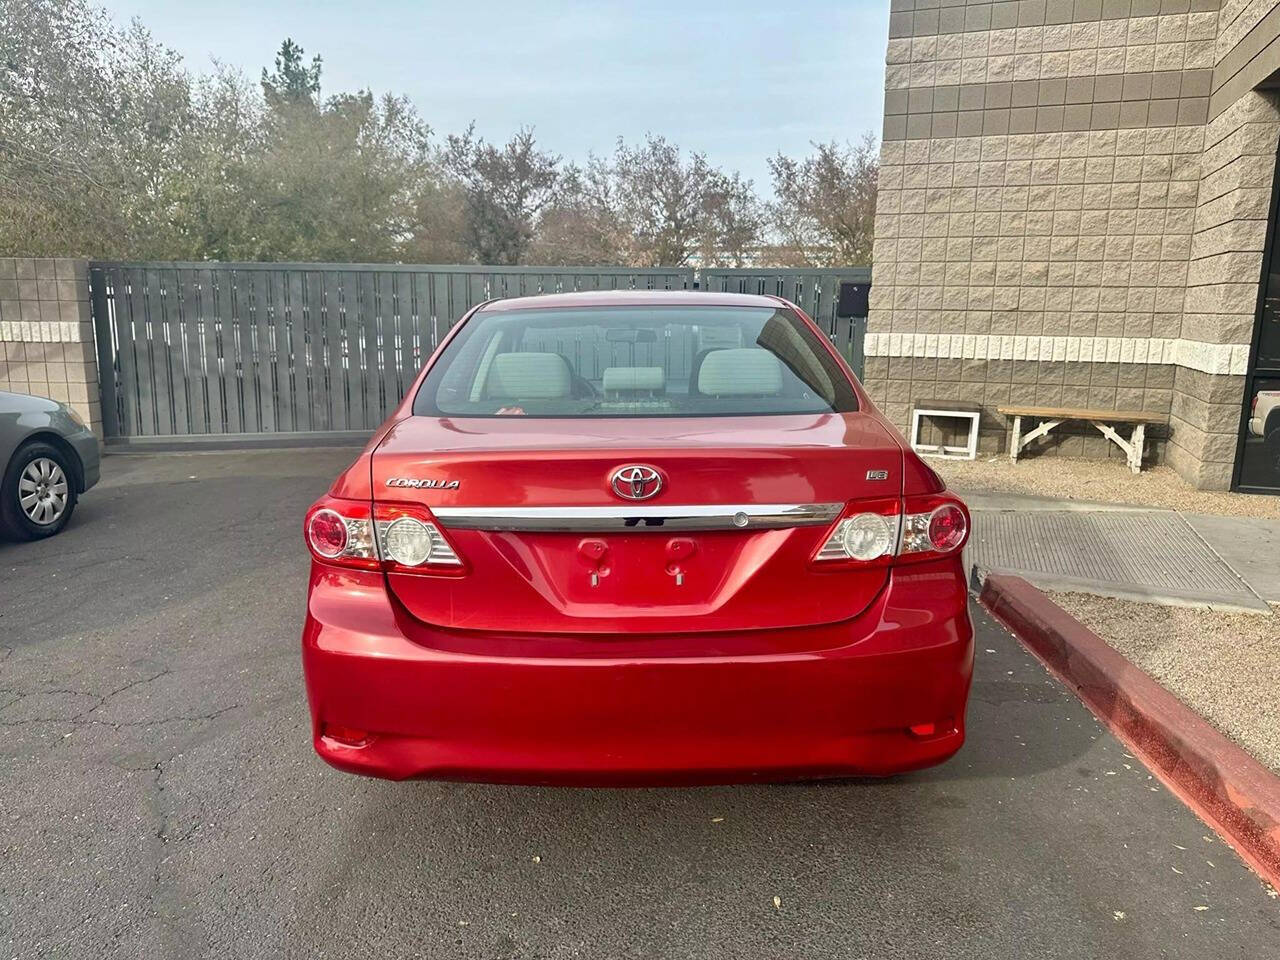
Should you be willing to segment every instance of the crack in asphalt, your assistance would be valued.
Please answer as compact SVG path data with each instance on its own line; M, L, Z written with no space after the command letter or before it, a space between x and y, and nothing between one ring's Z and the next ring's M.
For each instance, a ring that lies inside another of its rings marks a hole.
M999 706L1010 703L1053 703L1066 702L1071 695L1065 688L1058 684L1032 683L1007 680L1005 681L975 681L971 688L971 699L993 706Z
M91 698L96 701L93 705L69 717L41 717L10 721L0 721L0 726L10 727L39 722L60 722L76 724L84 722L97 723L101 721L88 721L89 715L103 706L116 696L172 673L169 667L161 665L161 668L149 676L131 681L104 694L99 694L92 691L67 688L46 689L22 692L14 690L18 697L0 708L4 710L28 698L38 696L71 696ZM129 666L146 661L133 661ZM132 723L123 720L122 724Z
M30 718L12 721L0 721L0 727L5 728L19 727L37 724L69 724L73 726L97 726L114 729L157 726L174 722L199 722L213 720L233 710L241 708L245 705L237 703L205 714L193 715L171 715L152 719L112 721L98 720L78 717L72 718Z
M100 708L116 696L142 685L147 684L172 673L171 669L166 665L161 664L159 670L150 676L130 682L102 696L99 702L75 718L77 720L85 718L94 711Z
M178 881L171 882L166 877L167 858L164 851L168 841L166 836L169 819L164 798L165 789L164 780L166 759L154 761L147 803L154 819L155 829L149 833L147 847L152 863L149 888L143 895L150 906L163 946L162 955L170 957L186 955L199 932L187 929L191 924L185 916Z

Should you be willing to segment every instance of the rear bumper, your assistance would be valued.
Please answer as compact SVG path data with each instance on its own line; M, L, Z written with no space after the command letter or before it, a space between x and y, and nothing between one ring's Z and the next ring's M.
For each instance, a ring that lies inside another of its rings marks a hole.
M495 646L503 655L486 654L484 639L439 634L439 645L388 598L379 574L314 566L303 638L303 658L316 750L328 763L345 771L395 779L416 777L520 783L700 783L860 775L886 775L939 763L961 748L973 657L972 630L959 558L900 570L870 608L854 620L822 627L797 628L813 634L811 649L798 653L793 630L777 654L661 656L663 637L652 638L653 655L636 654L637 638L627 638L626 656L608 656L609 638L583 641L585 656L537 657L538 637L527 638L530 655L512 653L512 637ZM354 747L325 733L336 728L368 732L364 743ZM732 650L733 637L716 637L710 649ZM909 731L926 723L936 729Z

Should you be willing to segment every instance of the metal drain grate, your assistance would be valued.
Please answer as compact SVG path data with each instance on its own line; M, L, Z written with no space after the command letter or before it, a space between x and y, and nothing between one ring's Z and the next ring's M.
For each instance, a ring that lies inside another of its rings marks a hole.
M969 562L982 571L1005 571L1018 574L1038 585L1053 588L1076 587L1110 595L1169 602L1183 602L1266 610L1266 605L1178 514L1172 512L1107 510L1098 512L1072 511L977 511L974 515L974 532L967 549Z

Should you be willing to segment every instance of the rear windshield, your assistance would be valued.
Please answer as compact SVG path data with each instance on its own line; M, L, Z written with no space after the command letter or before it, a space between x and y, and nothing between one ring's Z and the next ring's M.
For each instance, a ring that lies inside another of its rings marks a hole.
M471 318L433 366L415 399L414 414L433 416L624 417L744 415L850 412L858 410L857 397L845 374L809 326L789 310L764 307L593 307L481 312Z

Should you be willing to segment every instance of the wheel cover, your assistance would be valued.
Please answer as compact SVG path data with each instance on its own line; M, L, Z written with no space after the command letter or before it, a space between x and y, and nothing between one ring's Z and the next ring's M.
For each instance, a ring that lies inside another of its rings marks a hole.
M60 519L66 511L69 498L69 488L66 475L58 463L48 457L38 457L27 464L19 478L18 489L19 504L26 517L37 525L48 526Z

